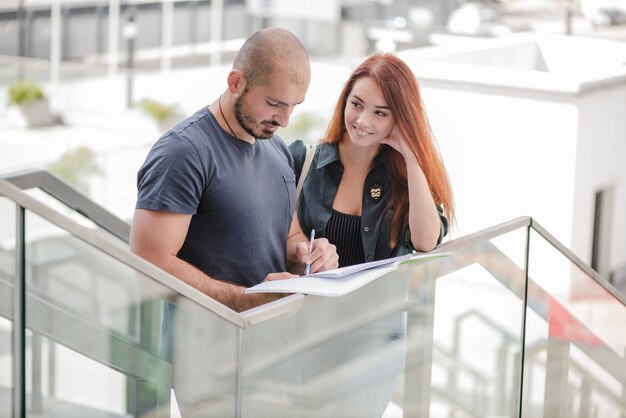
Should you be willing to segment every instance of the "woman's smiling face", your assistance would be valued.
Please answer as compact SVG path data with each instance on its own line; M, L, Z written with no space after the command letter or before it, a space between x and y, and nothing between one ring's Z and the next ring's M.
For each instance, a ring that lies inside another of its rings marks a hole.
M394 118L385 100L381 90L377 83L371 77L362 77L355 82L346 102L344 112L345 128L352 142L357 145L364 146L368 146L377 145L389 135L394 125Z

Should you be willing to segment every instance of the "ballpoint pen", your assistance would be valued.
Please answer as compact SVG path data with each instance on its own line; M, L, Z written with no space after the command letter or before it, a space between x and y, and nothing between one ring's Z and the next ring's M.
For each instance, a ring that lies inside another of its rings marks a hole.
M310 238L309 251L309 255L311 255L312 251L313 242L315 235L315 229L312 229L311 231ZM310 263L307 263L305 269L305 275L308 275L310 271Z

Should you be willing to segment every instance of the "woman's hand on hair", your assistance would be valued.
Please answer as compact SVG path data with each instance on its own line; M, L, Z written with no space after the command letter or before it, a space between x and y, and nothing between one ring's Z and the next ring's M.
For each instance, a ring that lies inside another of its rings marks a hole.
M409 155L413 155L412 152L396 125L395 124L391 131L387 137L381 141L381 144L385 144L390 146L395 150L401 153L405 158Z

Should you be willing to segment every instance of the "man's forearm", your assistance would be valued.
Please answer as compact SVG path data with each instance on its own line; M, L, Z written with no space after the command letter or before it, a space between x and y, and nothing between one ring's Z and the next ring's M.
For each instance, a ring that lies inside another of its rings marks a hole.
M191 286L232 309L239 312L258 306L272 300L271 295L257 294L245 294L245 288L210 277L192 265L174 256L170 256L149 261Z

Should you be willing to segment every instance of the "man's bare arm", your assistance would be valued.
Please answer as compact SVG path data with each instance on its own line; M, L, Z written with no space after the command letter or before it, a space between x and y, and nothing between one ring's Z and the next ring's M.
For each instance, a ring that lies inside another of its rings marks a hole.
M187 262L180 259L177 255L185 240L191 219L191 215L173 213L140 209L136 209L133 219L130 238L130 251L147 260L188 284L234 310L240 312L276 299L279 295L269 294L244 294L245 287L239 286L212 278ZM293 277L284 273L269 274L266 280L272 280Z

